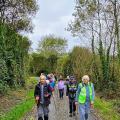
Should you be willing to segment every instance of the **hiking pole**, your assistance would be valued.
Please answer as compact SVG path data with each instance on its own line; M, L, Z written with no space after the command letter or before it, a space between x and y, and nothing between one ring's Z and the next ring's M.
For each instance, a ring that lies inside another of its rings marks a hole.
M59 99L59 89L57 87L57 96Z
M56 92L58 99L59 97L59 92L58 88L58 84L57 82L56 88Z
M54 97L53 95L53 102L55 107L55 111L57 111L57 109Z

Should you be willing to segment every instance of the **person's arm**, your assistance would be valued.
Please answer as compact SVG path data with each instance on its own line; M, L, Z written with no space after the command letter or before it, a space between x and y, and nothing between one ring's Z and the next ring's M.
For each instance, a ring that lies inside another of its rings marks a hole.
M90 107L93 108L94 108L94 104L95 94L94 87L93 82L91 88L92 86L92 100L90 104Z
M76 92L76 97L75 101L78 102L78 98L81 90L81 88L79 84Z
M52 88L49 84L48 86L48 97L51 97L53 89Z
M35 97L40 95L39 94L38 89L36 84L34 92L34 97L37 98Z
M38 105L38 101L40 100L38 89L37 85L35 86L34 95L36 104Z
M67 84L66 89L66 96L68 96L69 92L69 88Z
M94 85L92 83L92 99L93 103L95 99L95 94Z

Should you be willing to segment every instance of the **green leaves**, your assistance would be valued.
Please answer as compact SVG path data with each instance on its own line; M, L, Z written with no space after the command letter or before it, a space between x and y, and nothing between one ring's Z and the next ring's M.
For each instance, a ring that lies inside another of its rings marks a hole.
M11 28L6 25L0 25L0 57L0 75L1 85L4 88L5 85L9 85L10 87L14 87L18 85L24 85L24 78L26 74L28 68L26 67L28 63L28 52L30 45L30 43L26 37L23 37L17 33L15 31L11 30Z
M67 45L67 40L63 39L64 38L59 38L52 35L48 35L50 36L43 37L43 38L39 43L38 52L42 53L45 57L49 57L49 55L59 55L64 53L66 49Z
M33 16L36 12L38 8L36 0L6 0L8 1L4 0L4 3L2 0L0 4L1 4L0 15L0 20L1 22L9 25L10 27L11 25L11 28L17 31L23 30L30 31L32 30L31 19L30 15L31 16Z
M76 75L79 80L81 79L84 74L89 74L90 76L91 72L91 69L90 71L92 59L92 53L88 50L90 49L84 48L82 48L78 46L74 47L74 48L70 54L69 57L68 61L65 66L64 65L65 71L69 71L67 72L69 73L65 72L67 73L68 76L68 73L70 74L72 74ZM67 67L68 70L66 70Z

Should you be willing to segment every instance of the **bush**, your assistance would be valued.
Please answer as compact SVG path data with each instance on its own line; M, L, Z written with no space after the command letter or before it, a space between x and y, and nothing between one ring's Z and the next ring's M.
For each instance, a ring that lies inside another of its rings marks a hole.
M1 87L1 91L3 94L3 90L5 90L6 83L11 88L18 86L24 86L25 82L24 82L26 74L28 73L29 58L28 55L29 48L31 43L30 42L28 39L28 38L22 36L18 33L10 28L9 26L5 25L4 25L0 23L0 76L1 84L0 82Z
M7 93L7 92L9 88L10 87L6 84L7 83L1 80L0 81L0 94L2 95L6 93Z
M30 89L34 89L34 88L37 83L38 82L36 77L31 77L28 79L26 79L26 87L28 87Z

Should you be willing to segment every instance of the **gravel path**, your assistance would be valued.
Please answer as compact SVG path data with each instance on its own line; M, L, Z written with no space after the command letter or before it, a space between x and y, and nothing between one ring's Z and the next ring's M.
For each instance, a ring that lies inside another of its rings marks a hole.
M57 93L59 92L56 91L54 99L52 96L51 101L51 103L49 107L50 112L49 116L50 120L79 120L79 114L74 117L70 118L69 116L69 112L68 103L66 98L65 95L63 100L60 100ZM23 120L37 120L36 107L34 107L31 111L31 112L26 115ZM98 116L97 118L94 111L91 111L89 119L90 120L101 120L99 119L98 118Z

